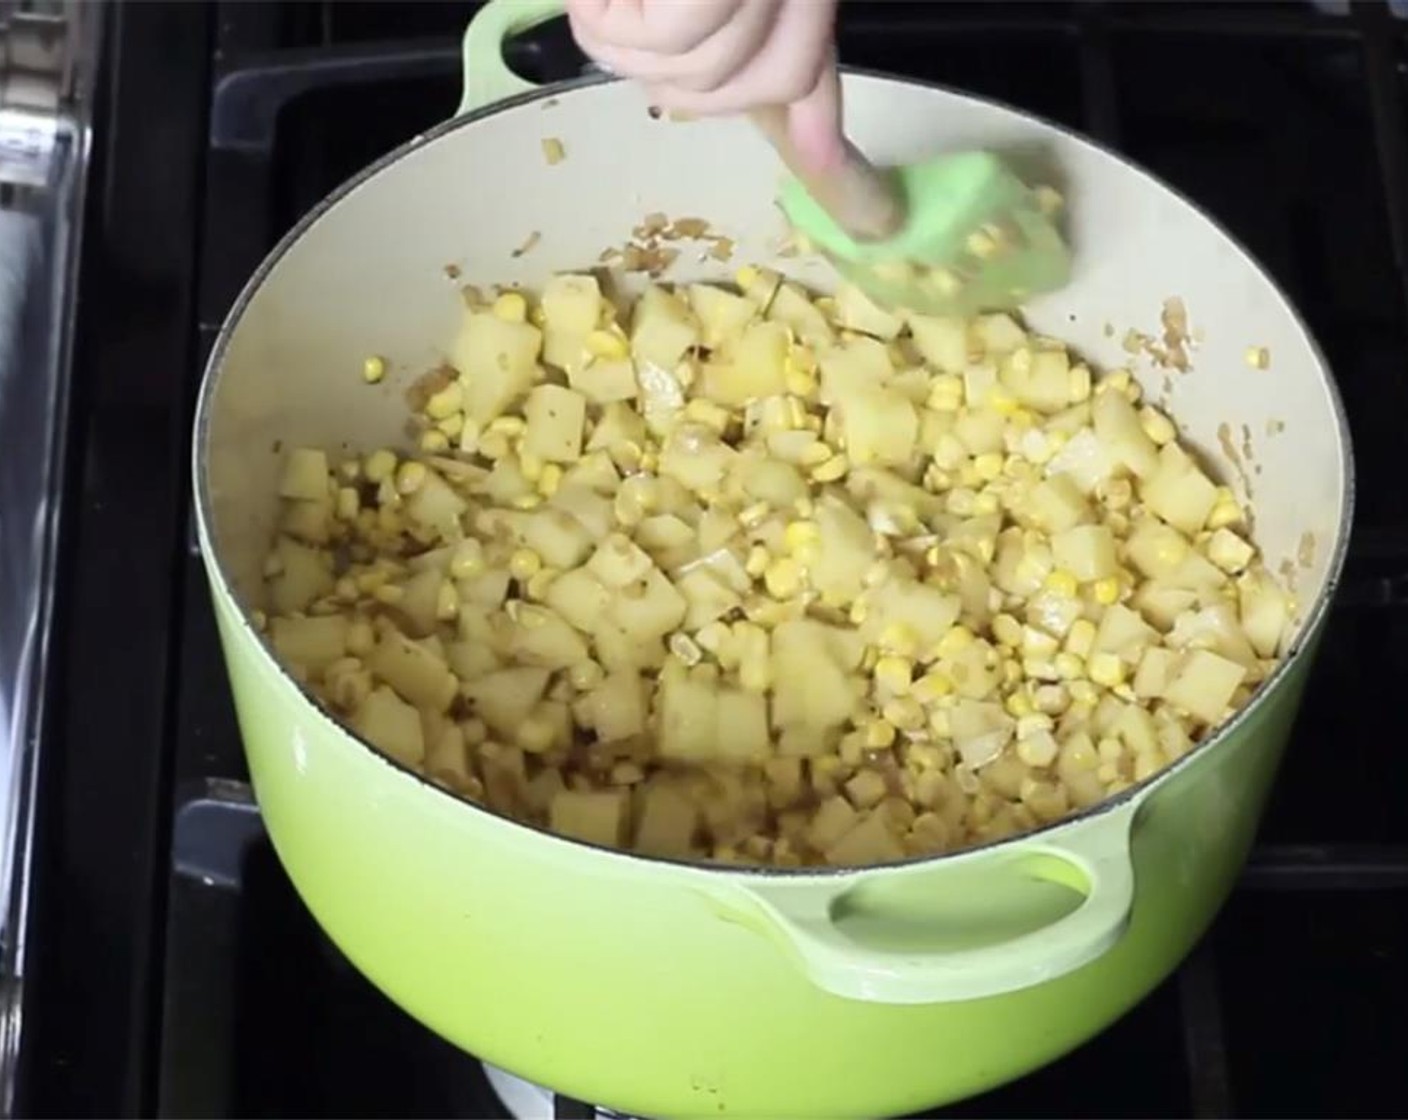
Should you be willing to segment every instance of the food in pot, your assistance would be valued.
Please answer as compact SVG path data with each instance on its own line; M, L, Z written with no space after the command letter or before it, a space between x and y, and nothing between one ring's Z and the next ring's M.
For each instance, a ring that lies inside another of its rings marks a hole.
M1244 704L1284 650L1294 608L1248 540L1248 516L1123 369L1099 378L1058 340L1037 336L1003 313L962 320L888 314L850 288L819 298L767 269L743 268L737 285L649 286L635 301L608 298L595 275L556 275L534 299L514 289L470 304L447 366L422 380L411 395L419 449L332 460L321 448L293 449L283 466L281 523L266 565L267 635L277 656L341 720L391 758L496 811L578 839L658 856L781 865L862 865L954 850L1054 823L1160 772Z

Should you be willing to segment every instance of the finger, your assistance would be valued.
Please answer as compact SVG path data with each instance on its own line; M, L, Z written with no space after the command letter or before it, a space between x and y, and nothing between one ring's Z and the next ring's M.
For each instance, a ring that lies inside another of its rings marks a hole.
M704 116L735 113L766 105L790 104L812 93L831 56L831 35L836 0L785 0L768 40L739 73L715 90L702 92L684 88L672 81L660 81L658 93L662 107Z
M842 131L842 108L839 76L833 55L824 66L812 91L790 105L788 111L789 136L798 159L806 169L817 173L833 170L845 162L845 144Z
M699 46L681 56L626 47L589 25L573 25L578 45L596 61L619 75L647 83L658 83L706 93L727 81L749 60L760 44L767 41L781 8L781 0L749 0L739 10L736 18Z
M669 83L680 88L706 93L717 89L734 78L771 37L783 7L782 0L749 0L737 13L734 19L703 43L677 60L677 72Z
M697 47L729 23L749 0L604 0L598 0L573 19L574 32L579 27L601 42L625 50L672 56L679 56Z

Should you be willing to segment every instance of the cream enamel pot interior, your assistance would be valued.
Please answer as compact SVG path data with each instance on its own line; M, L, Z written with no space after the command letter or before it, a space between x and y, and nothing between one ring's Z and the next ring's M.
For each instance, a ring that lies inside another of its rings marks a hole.
M1207 217L1146 174L1081 138L991 102L875 74L845 75L848 131L876 161L900 163L944 148L997 147L1057 178L1067 197L1078 270L1070 289L1028 308L1028 321L1109 367L1131 361L1119 343L1126 327L1157 334L1162 302L1181 296L1199 341L1191 373L1171 375L1142 359L1134 370L1256 511L1257 542L1294 577L1302 617L1296 651L1234 722L1171 768L1105 805L1032 835L952 856L861 870L765 872L676 864L593 848L505 820L399 768L328 718L277 664L246 616L261 600L261 563L273 526L280 446L374 447L403 440L405 385L441 360L462 312L460 284L540 283L552 272L589 267L649 212L703 217L737 241L733 264L681 258L672 276L726 278L739 262L773 263L781 224L770 201L779 168L765 143L740 121L657 121L632 86L595 80L515 93L418 137L336 191L276 247L241 294L213 350L198 406L195 449L199 533L254 787L272 842L302 898L332 939L394 1002L458 1046L521 1076L638 1116L883 1116L957 1099L1011 1079L1066 1052L1134 1005L1177 964L1211 920L1241 868L1286 738L1345 547L1351 504L1349 443L1333 382L1302 323L1261 269ZM478 54L499 41L501 9L472 30L469 103L521 82ZM824 288L830 272L818 262L776 260L774 266ZM367 354L386 354L393 374L371 388L357 374ZM1268 348L1271 368L1254 370L1242 358L1249 345ZM537 4L520 4L509 23L544 18ZM559 138L567 158L550 166L541 146Z

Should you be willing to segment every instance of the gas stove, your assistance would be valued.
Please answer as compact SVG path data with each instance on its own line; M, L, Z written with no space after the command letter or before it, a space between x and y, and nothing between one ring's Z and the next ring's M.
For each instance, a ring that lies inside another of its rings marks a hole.
M204 580L190 532L188 449L191 409L204 357L239 287L280 234L340 180L453 110L466 4L275 2L111 4L97 119L97 158L80 297L61 566L29 920L35 969L24 990L20 1112L33 1115L589 1117L608 1113L513 1079L448 1046L389 1003L323 936L282 873L251 800ZM846 3L842 4L843 60L972 90L1088 133L1150 168L1225 223L1268 267L1305 315L1337 373L1359 454L1359 522L1345 578L1256 853L1232 902L1186 965L1122 1021L1075 1053L1019 1082L932 1116L1401 1115L1408 1111L1408 980L1408 756L1391 733L1408 667L1408 486L1402 485L1402 418L1408 414L1408 26L1382 4ZM583 63L560 26L516 44L514 65L536 79L576 74Z

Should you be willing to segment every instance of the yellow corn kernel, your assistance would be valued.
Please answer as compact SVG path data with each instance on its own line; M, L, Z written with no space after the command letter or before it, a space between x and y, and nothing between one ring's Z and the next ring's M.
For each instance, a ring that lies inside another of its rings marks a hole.
M546 463L536 481L536 488L540 494L546 497L551 497L559 489L564 473L560 465L553 463Z
M957 412L964 404L964 386L961 378L956 375L944 374L933 378L926 402L928 408L941 412Z
M1217 499L1207 519L1207 528L1211 530L1231 527L1242 523L1243 516L1240 504L1230 490L1220 486Z
M1048 730L1037 730L1030 734L1019 738L1016 745L1016 753L1019 760L1026 765L1033 768L1043 768L1055 761L1059 749L1057 742Z
M537 602L545 600L548 590L560 573L552 568L545 567L529 578L524 589L527 598Z
M803 467L815 467L825 462L833 456L833 450L825 443L818 442L807 445L799 455L799 461Z
M1030 715L1034 712L1034 706L1029 696L1025 693L1019 691L1009 695L1004 702L1004 707L1008 714L1017 719Z
M938 657L945 659L951 659L971 647L975 639L973 632L965 626L959 624L951 627L937 643L936 650Z
M784 532L784 546L793 554L805 553L818 547L821 541L820 529L815 522L807 520L797 520L788 524Z
M1119 580L1113 577L1109 577L1095 581L1092 587L1092 591L1096 602L1103 606L1111 606L1119 600L1121 590Z
M424 464L414 461L408 461L403 463L397 468L395 485L398 492L404 495L415 493L424 483L428 475L428 471Z
M1251 346L1245 351L1244 358L1247 365L1256 370L1265 370L1269 368L1270 362L1269 348L1258 346Z
M379 356L373 355L367 357L364 361L362 371L363 378L369 385L378 383L384 378L387 369L385 360Z
M1039 711L1033 711L1017 718L1016 734L1019 739L1027 737L1041 731L1050 731L1055 727L1055 722L1050 715Z
M421 450L431 454L441 453L449 449L450 443L449 437L443 432L435 428L424 431L418 441Z
M588 333L585 340L585 347L588 353L597 358L616 360L625 358L629 352L627 341L617 333L606 330L595 330Z
M873 672L876 686L892 696L900 696L910 691L913 675L913 662L906 658L892 655L879 657Z
M819 386L817 378L814 374L800 369L784 368L784 385L788 393L803 398L809 398L815 394Z
M526 421L520 417L514 416L501 416L491 422L486 429L487 433L501 434L511 439L515 439L522 436L526 431Z
M908 731L917 730L925 726L927 717L923 707L913 697L898 697L885 703L882 709L883 718L886 723Z
M770 595L779 600L794 598L803 588L803 572L799 563L793 557L781 557L769 563L764 573L764 583Z
M888 654L905 658L912 658L918 650L918 636L912 628L903 622L894 622L885 626L878 639L879 648Z
M369 621L361 616L352 620L348 627L346 641L348 653L358 657L370 652L375 644L375 634Z
M1151 441L1161 446L1172 441L1176 435L1176 430L1172 421L1161 411L1150 404L1139 411L1140 426Z
M745 571L755 579L764 576L772 560L771 555L763 545L755 545L750 551L745 563Z
M452 439L457 439L462 435L465 425L465 418L463 413L456 412L445 418L436 422L435 427Z
M995 388L988 395L987 405L1000 415L1009 417L1015 414L1021 407L1016 398L1002 388Z
M437 591L435 614L437 619L444 621L452 621L457 617L459 606L458 593L452 581L443 581Z
M1082 618L1075 621L1068 632L1065 643L1066 651L1080 658L1085 658L1089 656L1092 649L1096 635L1096 627L1094 623L1087 619Z
M988 516L999 512L1001 505L999 496L991 491L983 491L976 495L973 502L973 516ZM996 546L992 538L982 537L975 543L985 563L991 562Z
M522 583L527 581L542 570L542 561L540 556L531 549L522 548L515 551L510 557L508 567L511 577Z
M1055 569L1045 578L1044 587L1055 594L1068 598L1073 598L1078 594L1079 583L1073 574L1063 569Z
M753 266L743 266L735 272L735 281L741 290L745 291L757 283L760 278L759 270Z
M465 419L462 424L461 430L459 434L459 447L461 451L471 454L475 453L479 450L480 442L483 433L481 425L472 419Z
M478 439L478 452L486 458L496 461L506 457L512 449L509 437L500 431L487 431Z
M1016 648L1022 643L1023 635L1023 628L1016 618L1009 614L994 615L991 624L992 632L999 644L1008 648Z
M1072 404L1084 402L1089 399L1092 389L1092 376L1089 367L1083 364L1077 364L1070 367L1068 374L1068 399Z
M1055 189L1045 184L1034 189L1034 194L1037 205L1043 214L1050 216L1060 211L1064 204L1063 196Z
M864 728L866 748L874 750L890 748L896 739L897 731L895 725L883 719L874 719L867 722Z
M1076 681L1086 676L1086 664L1080 656L1069 652L1061 652L1053 659L1053 663L1059 677L1068 681Z
M955 683L947 674L937 670L930 670L912 684L909 691L911 696L923 704L928 705L954 693Z
M514 733L515 742L523 751L533 754L545 753L553 744L556 734L552 721L542 714L535 713L530 715L519 724Z
M378 484L392 477L395 473L398 461L394 452L386 449L380 449L367 456L363 466L363 474L370 483Z
M997 452L988 452L976 456L973 461L973 467L978 477L981 482L992 482L1001 476L1003 465L1003 456Z
M769 654L769 644L767 632L760 626L751 622L741 622L734 626L731 635L732 640L737 649L739 682L746 691L765 694L772 684Z
M454 381L430 396L425 405L425 414L433 420L441 420L461 411L463 404L463 392L459 381Z
M1087 664L1089 677L1093 682L1108 688L1112 688L1125 682L1126 674L1125 665L1117 655L1109 652L1098 652L1092 654Z
M527 301L521 293L515 292L505 292L496 299L492 306L492 313L498 318L506 322L512 322L521 323L526 322L528 311Z
M695 639L701 648L716 655L729 643L731 635L728 624L716 621L707 624L698 630L695 635Z
M719 434L723 433L729 425L730 417L728 410L710 400L696 398L689 401L684 410L684 416L689 420L709 428Z
M540 477L545 466L544 460L529 453L521 453L519 459L519 470L527 481L536 483Z
M451 577L458 580L473 578L483 572L485 565L482 546L478 540L466 539L455 546L450 558L448 568Z
M836 454L811 470L810 476L813 481L820 483L836 481L843 477L849 469L849 462L845 454Z
M990 234L982 230L975 230L966 238L965 247L969 253L980 259L986 259L995 255L999 247L998 241Z
M586 659L572 665L568 672L568 680L575 689L583 692L588 691L600 685L606 676L605 671L599 663L591 659Z
M739 524L744 528L750 530L755 528L767 518L770 512L770 507L766 501L759 501L745 508L739 512L737 519Z
M1117 369L1109 372L1102 378L1098 386L1099 390L1113 389L1127 394L1133 382L1130 372L1125 369Z
M385 584L375 588L372 594L377 601L387 605L394 605L400 602L404 596L404 589L398 585Z
M349 521L355 520L360 508L360 498L357 490L352 487L341 487L337 492L335 511L337 516L340 520Z

